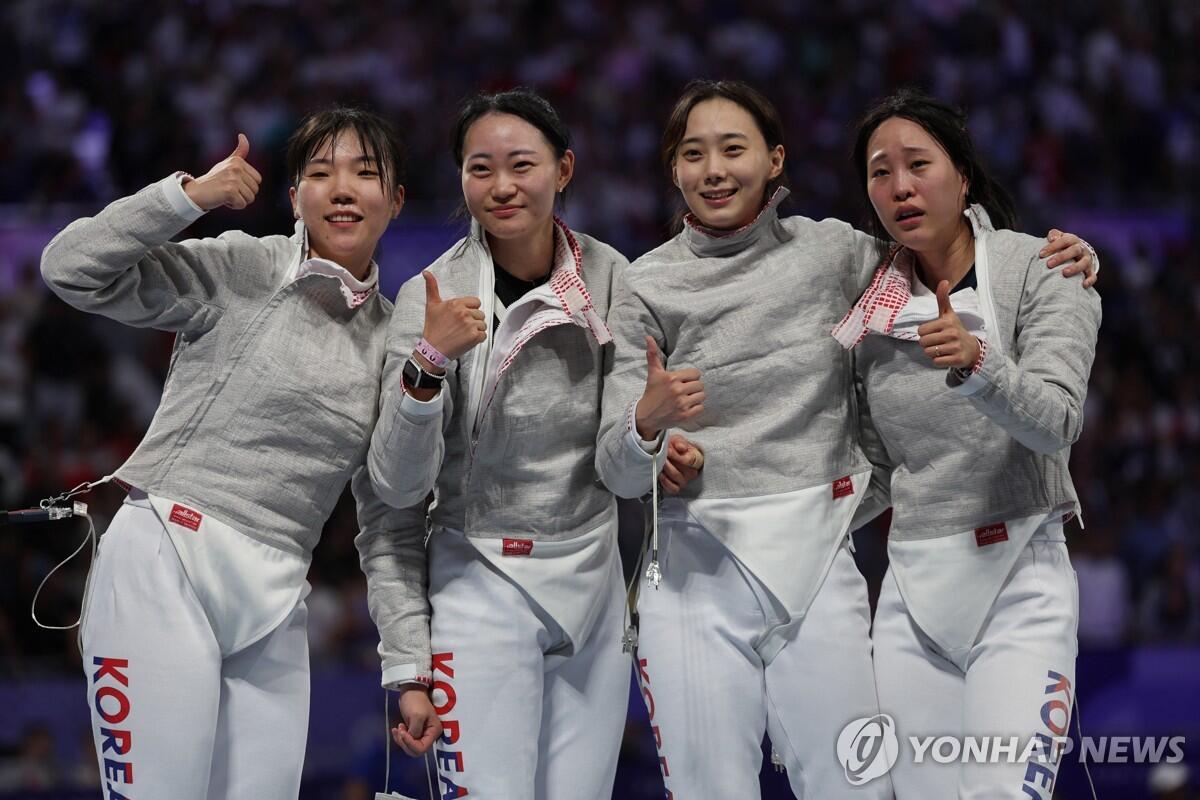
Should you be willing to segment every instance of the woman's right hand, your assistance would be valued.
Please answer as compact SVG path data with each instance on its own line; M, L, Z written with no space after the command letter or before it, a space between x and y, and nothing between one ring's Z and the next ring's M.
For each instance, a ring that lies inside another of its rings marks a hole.
M470 296L454 298L447 300L441 298L437 279L427 270L422 273L426 286L425 322L422 337L448 359L455 360L479 344L486 340L487 327L479 298ZM440 368L431 371L441 372Z
M635 422L639 436L646 441L654 439L662 430L692 419L702 413L705 394L700 371L693 368L669 371L663 365L657 344L653 337L646 335L648 371L645 390L637 403L635 411Z
M261 175L245 160L248 155L249 145L247 137L239 132L237 146L230 156L213 166L205 175L185 181L183 188L190 200L206 212L224 205L233 209L243 209L254 200L262 180Z

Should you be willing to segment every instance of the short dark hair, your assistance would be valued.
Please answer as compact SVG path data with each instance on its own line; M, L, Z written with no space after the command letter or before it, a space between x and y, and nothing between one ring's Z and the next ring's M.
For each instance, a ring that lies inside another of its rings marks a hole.
M513 89L496 93L479 93L468 99L461 106L453 129L451 147L456 166L461 169L464 159L465 138L470 127L480 118L489 113L509 114L518 117L538 129L549 143L557 158L562 158L570 146L570 133L558 113L549 101L528 87L518 87Z
M688 83L672 109L664 130L661 146L661 156L665 169L670 173L680 144L684 138L690 113L697 104L712 99L724 99L739 105L751 115L770 150L784 143L783 125L779 112L767 97L747 84L739 81L697 79ZM786 184L785 172L781 174L767 184L766 193L767 198L780 186Z
M859 180L859 187L866 209L865 225L870 232L883 242L892 240L871 205L867 188L867 150L870 138L882 123L893 117L907 119L922 127L947 153L968 184L966 205L978 203L987 211L993 225L996 229L1014 229L1017 224L1015 204L1007 191L990 176L966 126L966 115L962 110L934 98L917 89L904 88L881 101L867 112L858 124L852 158Z
M333 142L344 132L351 131L356 135L366 154L376 161L382 186L387 194L402 185L405 177L405 154L403 144L395 127L380 115L362 108L338 105L334 105L309 114L289 137L286 153L286 169L293 186L300 181L305 167L321 147Z

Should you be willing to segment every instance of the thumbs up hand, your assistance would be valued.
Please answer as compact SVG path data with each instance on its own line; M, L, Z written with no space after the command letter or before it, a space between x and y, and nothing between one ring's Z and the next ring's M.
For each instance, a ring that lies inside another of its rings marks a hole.
M938 285L936 291L939 315L936 320L921 325L917 330L919 341L927 356L931 358L935 366L948 368L973 366L979 355L980 344L977 338L968 332L951 306L949 298L950 287L948 281L942 280Z
M703 412L705 393L699 370L692 368L673 371L668 371L663 365L657 342L648 334L645 338L648 372L645 390L636 405L635 414L636 427L643 440L650 440L656 437L661 430L691 419Z
M244 134L238 133L238 145L229 156L215 165L204 175L185 182L184 190L193 203L206 211L222 206L237 209L243 209L254 200L262 180L261 174L246 161L249 151L249 142Z
M450 360L456 359L487 339L487 327L479 298L470 296L442 300L437 278L427 270L421 273L425 281L426 299L423 338ZM427 365L433 373L443 371Z

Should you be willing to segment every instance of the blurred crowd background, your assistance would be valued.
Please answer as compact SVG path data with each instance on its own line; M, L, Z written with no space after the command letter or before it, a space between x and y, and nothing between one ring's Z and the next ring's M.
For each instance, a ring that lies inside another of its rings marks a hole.
M659 160L659 133L680 87L693 77L736 77L762 88L784 113L791 199L784 213L864 219L849 157L853 123L872 101L902 85L917 85L968 110L971 129L996 175L1017 197L1023 230L1040 235L1054 225L1083 235L1101 252L1104 319L1081 440L1072 452L1072 470L1083 499L1086 532L1069 540L1080 590L1081 697L1086 661L1104 672L1165 651L1181 669L1200 667L1200 353L1195 326L1200 304L1197 222L1200 198L1200 5L1192 0L1034 2L1030 0L805 0L723 3L706 0L457 0L364 4L332 0L92 1L11 0L0 7L0 48L10 59L0 103L0 506L15 509L112 471L132 451L155 411L173 340L166 334L126 329L73 311L47 293L36 270L41 247L63 224L178 169L200 174L231 151L242 131L265 181L258 199L247 211L208 214L187 233L206 236L234 226L262 235L291 229L281 149L302 114L332 101L368 104L396 121L409 148L406 209L384 245L390 290L421 264L402 258L409 242L450 242L461 229L459 180L449 152L449 130L458 103L475 91L530 85L548 95L571 128L578 169L565 212L570 223L634 257L664 240L677 202ZM83 528L62 525L0 531L0 687L18 693L39 682L76 681L81 670L73 632L43 632L30 623L29 604L39 582L77 543ZM329 522L313 565L309 628L315 673L375 675L375 641L352 540L357 524L345 502ZM41 797L98 780L85 728L70 731L30 710L0 729L0 796ZM54 625L75 620L86 569L84 558L56 575L40 596L38 614ZM621 797L655 797L652 747L633 729ZM312 782L309 796L352 798L372 779L348 761ZM884 569L885 524L860 532L860 563L875 587ZM101 530L121 495L108 487L89 497ZM382 741L354 758L372 766L382 757ZM1138 786L1110 797L1157 796L1139 776ZM82 683L73 701L85 713Z

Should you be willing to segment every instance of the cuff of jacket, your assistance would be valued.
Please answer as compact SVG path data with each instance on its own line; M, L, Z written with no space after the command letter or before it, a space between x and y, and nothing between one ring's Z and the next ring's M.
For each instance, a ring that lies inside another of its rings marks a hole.
M437 414L442 408L444 387L432 398L427 401L418 400L406 389L401 381L402 397L400 403L400 411L407 418L415 422L420 421L422 417L427 417Z
M656 467L656 471L661 471L662 467L666 460L667 450L663 445L666 439L667 430L660 431L655 440L644 440L637 431L635 415L636 401L628 406L626 421L627 432L623 440L623 448L632 464L645 464L654 460Z
M984 348L982 360L967 374L957 369L947 370L946 385L962 396L971 396L977 394L988 385L990 370L995 368L997 356L994 348Z
M205 211L195 204L183 189L184 178L191 178L185 172L177 172L159 182L173 211L189 224L204 215Z
M382 673L382 687L385 689L398 690L410 684L414 684L429 687L432 683L432 677L427 674L418 674L416 664L404 664L385 668Z

